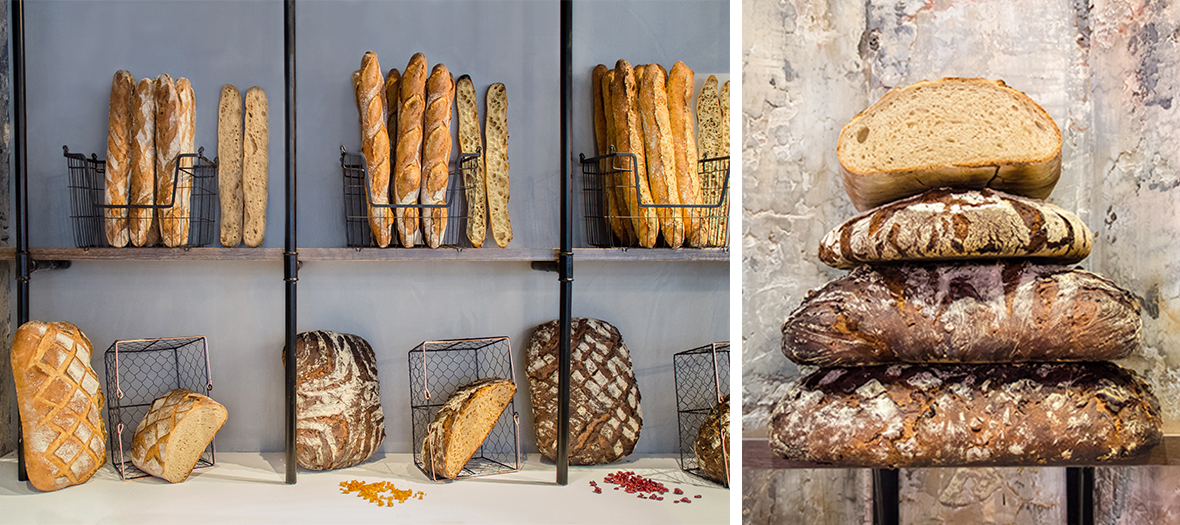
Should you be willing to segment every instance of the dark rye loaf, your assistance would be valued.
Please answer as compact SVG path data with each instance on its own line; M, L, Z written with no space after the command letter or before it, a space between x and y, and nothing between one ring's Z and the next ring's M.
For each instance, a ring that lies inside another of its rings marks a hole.
M608 323L596 319L574 318L572 322L569 434L569 465L586 465L611 463L631 453L639 437L642 421L640 394L632 368L628 350L616 328ZM559 332L558 321L554 320L539 325L526 343L527 369L538 449L546 459L553 461L556 457L558 401L558 358Z
M773 451L786 459L843 466L882 468L991 465L1078 464L1127 458L1147 451L1161 440L1159 403L1145 383L1134 374L1111 363L1039 363L982 365L896 365L885 367L823 368L793 383L772 413L770 444Z
M1036 258L1046 262L1075 263L1087 257L1091 251L1092 233L1076 215L1052 204L991 190L956 190L941 188L883 205L855 217L830 232L822 239L819 250L819 259L830 266L846 269L865 263L908 261L938 261L1007 258Z
M385 437L384 416L381 408L375 354L370 345L359 336L328 331L313 331L298 334L296 344L296 449L299 466L314 470L324 470L351 467L370 457Z
M996 362L1113 360L1128 356L1140 346L1141 326L1138 300L1103 277L1085 271L1027 262L975 264L863 266L811 293L784 323L782 350L789 359L803 365L844 366L909 362L977 363Z

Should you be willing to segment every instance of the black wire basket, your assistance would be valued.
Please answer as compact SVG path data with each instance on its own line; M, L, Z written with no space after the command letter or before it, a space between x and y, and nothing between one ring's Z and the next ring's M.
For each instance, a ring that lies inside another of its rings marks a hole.
M478 380L486 378L500 378L514 381L510 340L506 337L481 338L423 342L409 352L410 393L414 462L429 478L434 479L434 475L428 470L420 448L439 410L457 390ZM510 401L492 430L457 478L475 477L519 471L523 460L519 440L519 416L514 407L514 401Z
M370 204L369 179L365 158L362 153L348 151L341 145L341 166L343 174L346 244L350 248L369 248L378 247L370 225L369 208L388 209L390 217L395 215L395 210L401 208L413 208L425 211L433 209L445 208L447 223L439 247L473 247L465 235L468 210L465 180L478 167L480 153L464 153L459 156L457 168L450 170L445 203L433 205L421 204ZM390 218L393 240L388 247L400 247L396 227ZM426 246L425 240L419 235L414 247ZM395 178L391 172L389 193L393 195L392 186Z
M694 447L702 424L707 418L711 410L729 395L730 375L729 342L720 342L673 354L677 403L681 470L710 481L717 482L704 475ZM727 443L724 450L730 450Z
M623 240L613 228L620 221L632 222L635 217L619 207L620 199L638 187L640 174L635 171L635 155L631 153L616 153L589 158L581 154L583 210L587 244L594 247L621 248L638 246L637 239ZM699 160L698 175L702 185L702 205L645 204L639 201L639 207L660 210L676 209L684 221L691 221L704 229L706 238L699 248L728 248L729 178L729 156ZM667 248L669 245L661 234L655 247ZM693 248L686 239L680 248Z
M179 154L178 159L192 158L193 162L182 162L178 160L173 182L173 193L167 204L135 205L105 205L105 160L98 159L96 154L91 154L90 158L78 153L70 153L67 146L62 146L67 161L74 243L77 248L109 247L105 229L105 212L109 209L145 209L162 210L171 209L178 195L184 195L187 191L190 196L189 216L176 218L189 221L189 235L186 242L178 247L187 248L204 246L213 242L217 228L217 216L219 212L218 189L218 163L204 157L204 148L200 148L197 153ZM189 186L181 186L182 174L188 175Z
M205 336L192 337L128 340L115 341L105 352L109 445L112 463L124 481L150 476L133 464L129 456L133 437L138 424L147 414L153 401L179 387L209 396L213 386L211 377ZM199 458L194 471L215 466L215 447L212 441Z

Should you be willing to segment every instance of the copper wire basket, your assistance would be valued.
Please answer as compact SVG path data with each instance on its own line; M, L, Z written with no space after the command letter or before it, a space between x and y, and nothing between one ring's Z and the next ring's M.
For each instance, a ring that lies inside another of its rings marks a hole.
M681 470L714 483L718 482L705 475L694 448L701 426L713 408L729 395L730 377L729 342L718 342L674 354L673 359L677 404ZM722 447L726 470L726 486L729 486L730 468L729 456L730 444L723 439Z

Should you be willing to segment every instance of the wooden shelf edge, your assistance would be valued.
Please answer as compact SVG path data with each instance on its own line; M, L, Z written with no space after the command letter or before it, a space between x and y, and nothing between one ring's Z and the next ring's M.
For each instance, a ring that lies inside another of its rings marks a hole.
M153 247L151 248L32 248L28 251L34 260L138 260L171 261L237 260L246 261L281 261L283 250L279 248L226 248L206 247L185 249Z
M501 249L494 246L490 248L440 248L436 249L422 248L358 248L300 248L298 252L300 261L482 261L486 262L505 261L553 261L557 259L557 250L545 248L536 249L522 248L513 248Z
M574 254L575 261L622 261L645 262L673 262L686 261L727 262L731 259L729 249L713 248L684 248L680 249L656 248L574 248Z
M1091 463L1063 462L1044 464L962 466L958 465L942 465L930 467L905 467L909 468L944 468L967 467L1089 467L1144 466L1173 466L1180 465L1180 436L1166 435L1158 445L1145 454L1132 458L1123 460ZM772 453L767 438L742 438L742 469L813 469L858 468L852 467L786 460Z

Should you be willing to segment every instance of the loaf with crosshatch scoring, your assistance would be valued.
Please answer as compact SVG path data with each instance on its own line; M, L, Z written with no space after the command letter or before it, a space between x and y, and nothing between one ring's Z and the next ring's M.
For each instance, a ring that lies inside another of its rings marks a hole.
M630 454L639 438L642 421L639 389L635 379L628 350L617 328L601 320L574 317L572 321L569 433L569 464L586 465L612 463ZM545 458L553 461L556 457L558 398L558 349L560 332L557 320L544 323L537 327L526 344L526 361L538 448Z
M500 378L485 378L462 387L455 391L438 411L421 445L421 456L425 470L434 477L452 479L459 476L465 466L489 435L516 392L516 387L512 380Z
M223 405L204 395L185 389L175 389L154 400L145 416L139 423L134 433L129 457L134 465L150 475L164 479L172 483L185 482L204 452L228 418L228 413Z

